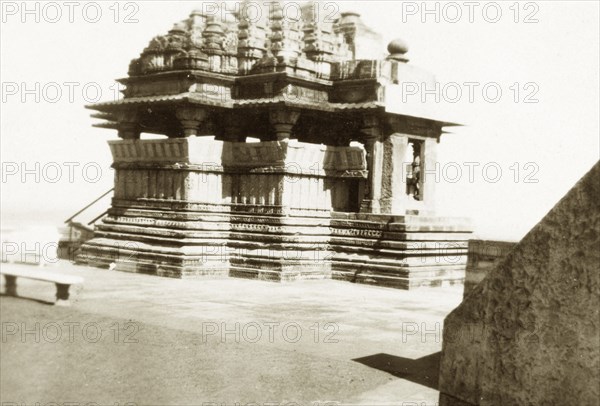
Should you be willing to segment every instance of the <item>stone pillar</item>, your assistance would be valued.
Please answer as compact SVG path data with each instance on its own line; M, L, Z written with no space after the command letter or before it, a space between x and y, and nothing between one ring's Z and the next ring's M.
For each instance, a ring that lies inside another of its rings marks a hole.
M380 206L382 179L383 159L382 127L378 118L370 116L363 119L363 127L361 131L365 136L365 144L368 175L365 192L365 196L361 204L360 212L369 213L380 213Z
M277 108L269 111L269 119L271 124L275 130L276 136L278 141L288 141L291 135L292 129L295 124L300 116L300 112L293 110L285 108Z
M140 133L141 133L138 120L139 120L139 116L136 111L121 111L116 113L118 124L118 134L119 138L124 139L140 139Z
M426 129L424 125L418 132L414 130L406 119L395 115L386 116L386 127L393 134L385 138L385 153L383 182L385 210L389 209L394 214L399 214L407 210L416 210L430 212L435 212L435 190L437 153L437 145L441 132L440 128L433 127ZM408 194L407 176L410 172L410 166L413 161L413 155L409 153L409 147L411 143L420 149L419 181L418 185L419 197L415 200Z
M435 138L427 138L424 142L422 155L423 159L421 179L422 200L427 210L431 211L435 211L435 189L436 175L435 175L437 159L437 148L438 140Z
M239 114L234 111L226 112L223 117L223 134L220 138L225 141L234 142L246 142L246 135L244 135L244 130L242 122L240 120Z
M198 130L201 123L206 117L206 111L200 107L184 106L186 107L181 107L176 110L176 117L180 122L183 128L184 132L184 137L194 136L198 135Z
M404 214L406 207L406 171L404 167L407 160L406 155L408 144L408 136L404 134L395 133L386 137L383 146L382 182L381 191L380 212L388 214Z
M218 125L215 119L214 115L212 115L207 117L201 122L198 129L197 136L215 136L218 131Z

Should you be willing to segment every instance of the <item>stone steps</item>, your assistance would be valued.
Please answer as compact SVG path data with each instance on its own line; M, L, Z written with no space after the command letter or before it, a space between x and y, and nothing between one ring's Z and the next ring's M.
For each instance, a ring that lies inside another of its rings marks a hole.
M234 277L282 282L300 280L310 280L331 279L331 272L321 268L309 269L311 268L290 269L281 271L255 268L249 268L241 266L233 265L232 266L229 272L229 276Z
M468 239L470 235L464 221L449 222L434 217L332 214L332 218L318 218L275 215L253 215L218 211L217 207L211 207L211 211L167 210L149 204L144 207L113 207L102 223L97 226L94 238L82 246L78 261L96 266L107 267L115 263L117 270L180 278L222 277L227 276L275 281L330 278L407 289L419 286L438 285L442 283L461 283L464 277ZM174 207L173 201L162 205Z

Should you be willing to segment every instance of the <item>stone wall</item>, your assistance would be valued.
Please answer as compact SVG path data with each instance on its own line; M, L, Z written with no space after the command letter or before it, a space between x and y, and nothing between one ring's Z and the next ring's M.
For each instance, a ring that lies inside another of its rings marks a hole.
M600 401L599 381L600 377L600 230L600 163L597 163L574 187L511 251L445 320L439 385L441 405L597 405Z

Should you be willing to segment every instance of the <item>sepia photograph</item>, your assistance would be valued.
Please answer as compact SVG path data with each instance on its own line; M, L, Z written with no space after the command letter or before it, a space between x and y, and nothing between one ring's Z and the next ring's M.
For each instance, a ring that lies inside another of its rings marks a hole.
M600 1L206 0L1 1L0 48L0 217L0 406L600 406Z

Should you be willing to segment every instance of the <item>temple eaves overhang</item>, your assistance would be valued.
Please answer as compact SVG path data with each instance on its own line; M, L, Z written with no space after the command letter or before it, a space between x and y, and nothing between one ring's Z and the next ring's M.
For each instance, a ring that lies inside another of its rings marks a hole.
M222 101L217 99L211 100L205 96L190 92L173 95L163 95L136 97L87 105L86 108L99 111L91 116L106 122L94 124L94 127L116 129L118 128L118 117L116 113L120 111L140 108L150 108L186 105L216 109L225 109L234 110L254 107L259 108L282 107L303 110L321 111L327 113L339 113L374 112L391 117L404 117L429 122L433 125L441 128L462 126L461 124L412 114L408 110L405 115L400 112L388 112L384 103L377 101L354 103L315 102L307 100L295 100L285 96L266 98Z

